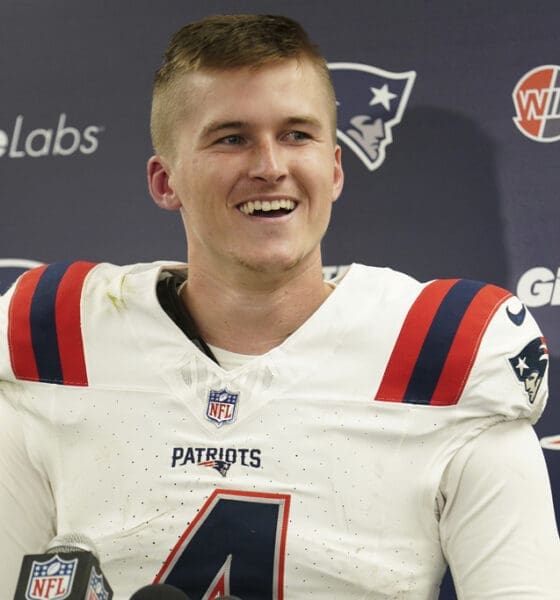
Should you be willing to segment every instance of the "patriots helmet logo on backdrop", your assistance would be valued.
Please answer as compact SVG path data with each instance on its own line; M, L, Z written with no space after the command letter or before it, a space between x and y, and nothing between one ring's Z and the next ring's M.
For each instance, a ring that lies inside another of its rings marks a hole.
M416 71L396 73L368 65L355 63L328 63L336 94L338 120L337 137L352 150L370 171L376 170L385 160L386 148L393 140L392 129L401 122L416 76Z

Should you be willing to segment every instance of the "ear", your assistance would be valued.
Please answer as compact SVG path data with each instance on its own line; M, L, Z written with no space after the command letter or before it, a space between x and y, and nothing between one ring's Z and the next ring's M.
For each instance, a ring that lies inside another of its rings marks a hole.
M148 160L147 167L147 173L148 185L150 193L157 206L165 210L177 210L181 208L181 203L170 183L170 168L166 160L161 155L155 155Z
M335 148L335 156L333 178L333 197L332 201L335 202L341 194L343 188L344 180L344 175L342 167L341 156L341 148L339 144Z

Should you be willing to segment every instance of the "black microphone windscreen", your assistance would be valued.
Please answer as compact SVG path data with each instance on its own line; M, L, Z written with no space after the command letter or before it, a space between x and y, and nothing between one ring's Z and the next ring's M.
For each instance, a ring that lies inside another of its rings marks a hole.
M184 592L173 586L166 584L150 584L136 591L130 598L130 600L191 600Z

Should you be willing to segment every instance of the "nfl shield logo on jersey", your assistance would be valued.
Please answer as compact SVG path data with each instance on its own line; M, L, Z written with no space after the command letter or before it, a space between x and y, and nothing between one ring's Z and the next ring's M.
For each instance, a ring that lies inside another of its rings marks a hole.
M207 418L215 423L219 427L225 423L232 422L235 417L239 393L233 393L224 388L220 390L210 390L206 414Z
M33 561L30 578L28 584L25 596L26 600L63 600L69 597L72 591L72 587L78 559L68 561L61 559L58 555L54 555L51 559L45 562Z
M368 65L353 63L328 63L336 94L338 119L337 135L360 159L371 172L377 169L385 160L385 149L393 141L392 128L401 122L416 75L415 71L396 73Z

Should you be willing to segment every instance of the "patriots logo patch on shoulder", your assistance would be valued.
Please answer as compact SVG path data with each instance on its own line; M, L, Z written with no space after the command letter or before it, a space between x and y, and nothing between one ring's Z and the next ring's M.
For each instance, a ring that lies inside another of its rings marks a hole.
M342 62L344 63L328 63L336 94L338 119L337 135L358 157L370 171L376 170L385 160L387 146L393 141L392 128L401 122L417 73L412 71L398 73L384 70L370 65Z
M526 392L530 403L533 404L547 368L549 360L548 355L548 350L545 339L541 337L533 340L528 344L516 355L508 360L518 380L523 383Z

